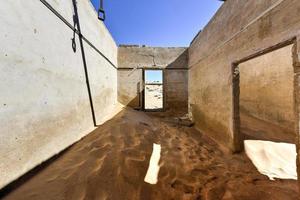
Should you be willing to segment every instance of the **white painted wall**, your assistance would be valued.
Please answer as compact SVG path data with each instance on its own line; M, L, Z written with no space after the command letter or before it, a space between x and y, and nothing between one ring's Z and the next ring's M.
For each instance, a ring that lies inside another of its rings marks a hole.
M15 0L13 1L0 1L0 39L1 43L0 54L0 189L42 162L74 143L94 129L85 80L78 36L76 36L77 52L73 52L71 46L72 30L68 27L42 4L39 0L34 1ZM112 114L117 104L117 71L94 50L88 44L84 43L97 121L99 125ZM83 35L87 38L117 66L117 46L104 24L97 19L97 15L89 0L77 0ZM73 5L71 0L48 0L51 5L72 24Z

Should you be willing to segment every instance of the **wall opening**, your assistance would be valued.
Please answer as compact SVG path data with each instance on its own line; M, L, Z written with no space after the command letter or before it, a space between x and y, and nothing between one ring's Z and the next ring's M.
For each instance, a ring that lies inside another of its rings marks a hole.
M144 109L147 111L162 111L164 108L164 81L163 70L153 69L149 70L145 69L144 72Z
M244 139L248 139L267 140L277 142L295 143L296 134L294 129L295 125L294 105L293 72L292 45L290 45L271 52L242 63L238 65L240 76L239 88L240 88L239 104L240 110L240 130L243 135Z
M246 153L260 172L266 175L271 179L275 178L290 179L297 179L296 160L297 155L296 151L297 137L295 99L293 53L293 44L286 44L285 46L281 45L255 56L243 60L233 65L233 76L234 116L233 120L234 126L234 134L235 148L238 149L244 147Z

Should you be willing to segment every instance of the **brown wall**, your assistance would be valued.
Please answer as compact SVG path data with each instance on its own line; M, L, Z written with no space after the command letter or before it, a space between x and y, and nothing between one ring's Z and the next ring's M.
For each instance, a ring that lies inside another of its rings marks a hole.
M292 142L294 142L295 134L294 98L293 83L294 78L292 52L292 45L290 45L250 60L239 65L240 73L240 103L241 125L247 129L255 129L252 124L258 120L260 120L259 124L265 123L267 126L259 126L261 134L266 134L260 137L270 139L276 138L283 141L287 138L292 138ZM281 133L277 133L277 137L271 135L275 134L276 130L272 129L273 125L278 127ZM267 136L271 136L270 138L265 137Z
M187 48L172 48L152 47L121 45L118 52L118 100L123 104L133 107L137 107L141 106L141 101L139 93L143 90L143 69L164 69L164 79L165 105L167 110L174 110L179 109L187 111L188 103L188 69L188 55ZM140 91L137 90L139 86Z
M143 70L141 69L135 69L137 70L129 69L119 69L118 72L118 98L119 102L125 105L127 105L134 108L137 108L141 106L141 98L140 100L141 95L140 95L143 90Z
M233 107L232 63L267 48L290 39L299 34L300 26L300 20L299 16L300 4L300 0L266 0L262 1L252 0L227 0L213 18L200 34L194 40L189 49L189 104L190 112L193 116L197 127L218 140L234 151L238 149L234 142L234 136L235 132L233 120L234 107Z
M166 93L165 97L167 100L167 108L171 108L177 110L182 109L188 111L188 74L187 70L166 70L165 73L165 83L166 81L165 92Z

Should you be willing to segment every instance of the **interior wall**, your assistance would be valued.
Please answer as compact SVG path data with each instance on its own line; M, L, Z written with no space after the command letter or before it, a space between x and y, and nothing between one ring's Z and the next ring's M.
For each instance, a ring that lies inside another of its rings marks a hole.
M141 97L143 89L143 70L141 69L119 69L118 72L118 98L119 102L125 105L129 106L133 108L141 108L142 104L141 101Z
M167 107L175 110L179 110L183 108L187 113L188 107L188 75L187 70L168 70L166 71L165 72L165 78L166 86L165 90L166 92L165 97L167 100Z
M233 115L234 111L233 102L232 64L237 61L265 49L277 44L291 39L295 37L299 34L300 26L299 12L300 4L299 0L270 0L266 1L246 0L230 0L225 2L212 19L199 35L194 39L189 49L189 110L198 128L229 148L233 151L240 151L239 147L235 143L235 133Z
M0 119L1 123L0 130L0 189L4 186L77 141L94 129L86 83L78 35L76 35L77 50L73 53L71 40L74 32L56 16L40 1L27 1L17 0L15 1L1 1L0 8L2 15L0 19L0 39L1 43L0 54ZM116 111L117 101L117 71L87 43L83 41L96 117L97 124L101 124L111 116ZM117 47L113 39L103 23L98 20L96 12L88 0L77 0L80 21L83 35L110 60L117 66ZM61 14L69 23L73 25L73 6L72 1L65 1L49 0L49 4Z
M135 108L141 106L141 95L138 95L138 88L140 88L140 94L143 90L143 69L164 69L164 79L165 105L167 110L176 110L181 109L185 112L187 112L188 106L188 85L188 73L187 69L188 59L188 53L187 48L173 48L151 47L132 45L120 45L118 52L118 98L121 103Z
M239 65L240 75L240 107L241 125L242 129L257 130L258 134L264 134L262 135L257 135L257 137L269 139L270 140L275 139L281 141L288 141L294 143L296 135L295 134L294 95L294 76L292 52L292 45L289 45L245 62Z

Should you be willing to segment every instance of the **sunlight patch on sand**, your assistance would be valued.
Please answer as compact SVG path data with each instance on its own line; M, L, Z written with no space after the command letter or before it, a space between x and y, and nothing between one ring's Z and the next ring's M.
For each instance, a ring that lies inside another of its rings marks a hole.
M279 143L267 141L255 140L244 140L245 147L245 151L247 155L261 174L268 176L270 180L274 180L274 178L283 179L292 179L297 180L296 161L296 145L287 143Z
M159 166L159 162L161 154L161 145L153 143L153 149L149 164L149 166L146 175L144 179L144 181L150 184L156 184L158 180L158 175L160 167Z

